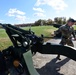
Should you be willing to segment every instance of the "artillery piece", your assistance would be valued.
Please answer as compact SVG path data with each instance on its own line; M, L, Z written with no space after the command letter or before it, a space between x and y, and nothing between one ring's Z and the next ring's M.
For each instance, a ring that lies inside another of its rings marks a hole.
M41 37L36 36L34 32L30 30L24 30L16 27L10 24L0 24L5 30L8 35L10 39L13 44L13 45L9 47L6 49L2 50L2 52L1 52L5 62L6 66L7 70L6 68L7 74L9 70L10 75L16 75L16 73L14 74L11 73L12 70L14 70L20 75L22 75L24 72L24 75L40 75L35 69L33 65L32 59L32 55L36 53L37 52L41 53L42 54L58 54L63 55L74 60L75 62L76 60L76 49L72 47L69 47L58 44L46 43L44 43L44 39L43 38L45 37L41 36ZM14 69L11 68L13 67Z

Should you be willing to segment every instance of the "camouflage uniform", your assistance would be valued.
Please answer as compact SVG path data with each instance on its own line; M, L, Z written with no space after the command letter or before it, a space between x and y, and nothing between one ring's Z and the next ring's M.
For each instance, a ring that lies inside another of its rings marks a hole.
M67 45L74 47L74 45L72 41L72 38L71 33L74 37L75 39L75 33L73 27L67 25L67 24L62 26L58 29L59 30L56 32L61 32L62 36L62 38L60 44L64 45L68 44ZM60 61L61 59L60 60L60 55L59 53L57 57Z
M62 38L60 44L64 45L68 44L67 45L75 47L74 46L74 45L72 41L72 38L71 33L74 37L75 39L75 35L74 28L67 25L67 24L62 26L61 26L57 32L61 32L62 34Z

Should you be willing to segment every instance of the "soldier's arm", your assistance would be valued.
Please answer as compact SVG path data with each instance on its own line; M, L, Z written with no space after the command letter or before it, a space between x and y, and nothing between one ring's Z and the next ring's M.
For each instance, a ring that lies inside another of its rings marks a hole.
M58 27L60 28L54 33L56 34L60 33L62 29L62 27Z

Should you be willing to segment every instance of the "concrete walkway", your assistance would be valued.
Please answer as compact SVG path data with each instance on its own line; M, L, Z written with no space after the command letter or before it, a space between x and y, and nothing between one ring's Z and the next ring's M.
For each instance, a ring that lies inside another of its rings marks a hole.
M53 39L52 39L46 42L48 42L58 44L60 44L58 43L62 40L59 38L55 38ZM72 40L74 44L75 49L76 47L76 40L75 42L74 37Z
M61 60L57 60L56 57L58 55L51 55L53 54L47 55L49 54L45 54L35 53L37 54L33 56L34 67L35 67L40 74L41 75L76 75L76 62L64 56L61 56ZM60 39L52 39L47 42L49 42L57 44L60 42ZM76 41L73 41L73 42L75 46L76 49Z

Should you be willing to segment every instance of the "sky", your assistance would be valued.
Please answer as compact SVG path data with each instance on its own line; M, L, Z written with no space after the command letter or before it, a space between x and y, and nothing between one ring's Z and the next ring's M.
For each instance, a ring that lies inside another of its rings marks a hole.
M70 17L76 19L76 0L0 0L0 23L8 23L13 24L28 23L33 23L39 19L46 19L44 20L50 19L54 20L55 17L66 17L68 19Z

